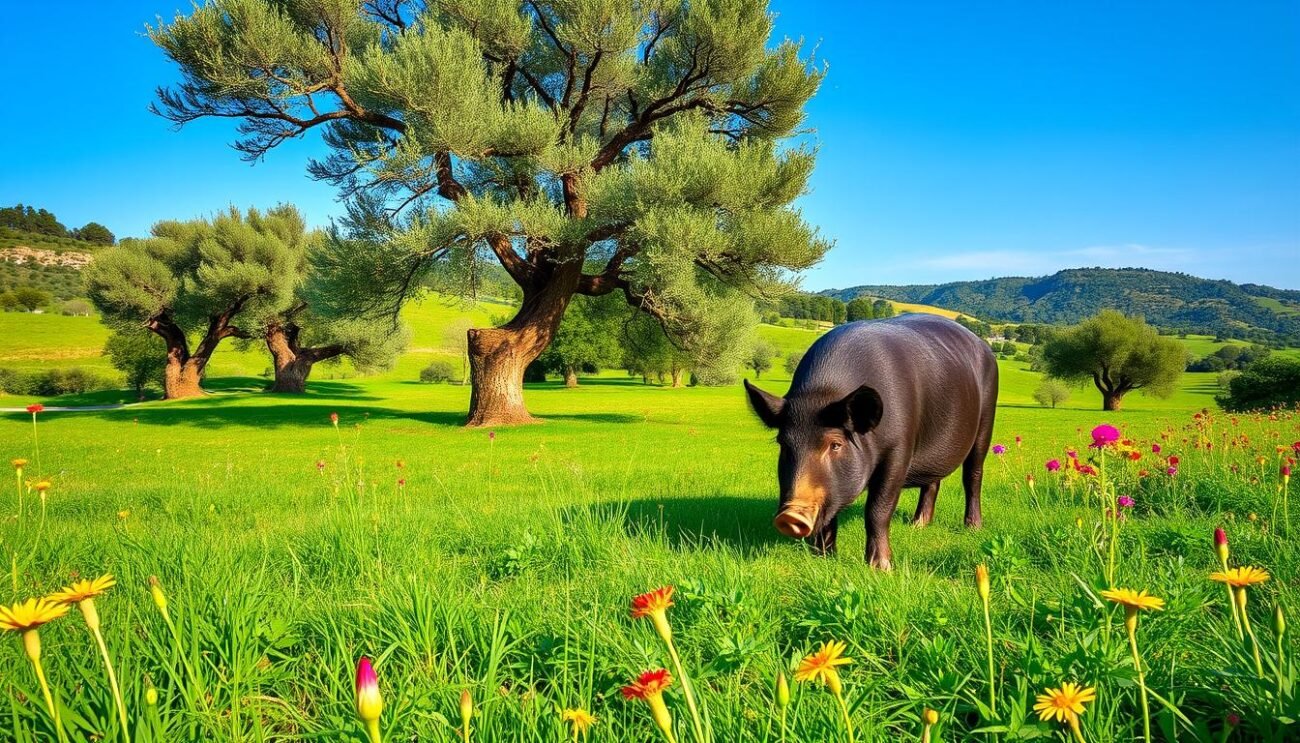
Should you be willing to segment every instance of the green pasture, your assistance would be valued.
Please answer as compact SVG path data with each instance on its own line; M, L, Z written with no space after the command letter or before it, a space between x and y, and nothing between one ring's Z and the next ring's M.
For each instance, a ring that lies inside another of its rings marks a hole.
M642 670L669 663L647 623L628 618L630 596L666 583L678 587L671 616L686 667L705 701L715 741L779 741L780 726L771 704L772 679L826 639L847 641L846 692L859 741L919 740L918 714L927 705L941 712L935 741L1061 737L1059 725L1038 722L1028 709L1044 687L1073 679L1098 687L1098 702L1083 716L1087 741L1132 741L1140 730L1134 676L1118 613L1095 597L1105 586L1106 530L1094 495L1047 473L1043 462L1086 447L1092 426L1114 422L1148 452L1134 465L1111 459L1113 486L1138 502L1119 534L1117 583L1152 590L1170 605L1142 620L1148 685L1172 706L1152 702L1159 739L1220 741L1225 710L1240 715L1260 739L1290 740L1296 706L1291 661L1280 700L1234 635L1221 592L1204 576L1215 567L1209 534L1226 524L1237 563L1263 565L1275 579L1252 592L1255 624L1269 659L1273 605L1296 606L1298 549L1279 509L1274 445L1300 440L1300 418L1249 417L1197 429L1192 413L1213 406L1214 375L1188 375L1169 401L1130 396L1122 413L1102 415L1095 390L1081 390L1060 410L1031 402L1038 375L1005 360L995 439L1009 450L986 463L984 530L963 528L960 483L952 477L941 487L935 524L920 530L907 524L916 496L907 490L892 528L896 570L884 574L865 566L861 500L843 515L838 556L818 559L774 531L776 445L748 411L739 387L671 389L608 372L567 390L558 382L528 386L528 403L544 424L491 431L461 428L469 389L413 381L428 357L455 352L440 329L465 311L458 305L427 301L412 309L412 350L393 372L373 378L316 373L306 396L257 394L259 355L220 351L216 360L238 374L212 376L208 398L38 416L39 470L31 416L0 413L0 461L22 456L53 484L43 508L34 493L0 487L0 604L49 593L76 576L112 573L120 584L97 603L119 669L135 740L362 740L352 707L353 665L360 654L375 658L385 698L385 740L458 741L457 699L468 688L477 704L473 741L565 741L559 710L584 706L599 717L590 741L649 741L654 730L643 706L623 700L618 689ZM42 629L44 665L78 740L116 738L112 703L81 619L76 612ZM0 740L45 741L54 737L18 639L0 636ZM80 318L0 315L0 322L43 322L44 341L2 333L0 355L42 348L94 348L102 332ZM823 689L796 684L786 741L845 740L834 705ZM988 711L982 616L971 575L981 561L993 571L998 711ZM766 326L759 330L786 353L810 343L816 332ZM159 577L178 631L174 636L149 598L148 576ZM679 684L668 693L681 742L693 741ZM779 360L761 384L782 393L789 380ZM1160 475L1169 452L1183 457L1177 477ZM160 694L156 708L145 703L146 674ZM480 305L474 320L490 320L496 308Z

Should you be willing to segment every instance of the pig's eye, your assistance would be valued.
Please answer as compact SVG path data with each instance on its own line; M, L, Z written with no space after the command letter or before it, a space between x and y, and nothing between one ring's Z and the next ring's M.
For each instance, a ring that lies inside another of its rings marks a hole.
M832 452L839 452L843 448L843 444L837 441L832 443L830 448Z

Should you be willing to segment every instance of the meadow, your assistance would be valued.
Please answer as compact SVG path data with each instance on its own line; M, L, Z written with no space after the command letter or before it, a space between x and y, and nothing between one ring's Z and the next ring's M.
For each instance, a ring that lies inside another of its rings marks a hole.
M468 737L484 741L646 741L659 736L645 703L619 693L646 669L671 669L666 699L676 741L822 741L850 739L841 709L823 684L793 680L801 659L828 641L841 641L852 663L836 669L856 741L1067 739L1070 728L1033 712L1036 696L1071 681L1097 690L1079 721L1086 741L1128 741L1142 738L1141 687L1148 688L1152 740L1295 740L1299 713L1292 637L1274 632L1275 607L1296 607L1298 550L1279 472L1300 432L1295 413L1235 417L1213 412L1214 375L1189 375L1168 401L1129 396L1123 413L1102 414L1094 392L1079 391L1063 409L1043 409L1030 400L1039 375L1005 361L995 441L1006 449L987 463L983 530L964 529L959 480L945 481L931 527L909 526L914 491L906 492L892 528L895 569L885 574L865 566L861 502L843 517L837 556L819 559L774 531L776 447L735 388L667 388L608 372L569 390L557 382L528 386L529 406L545 424L491 431L461 428L469 388L415 383L419 367L448 350L438 326L459 310L430 308L397 370L375 378L319 374L304 397L250 394L264 360L224 349L207 398L96 412L0 413L0 459L28 458L25 473L1 491L0 554L8 568L0 605L49 594L74 581L111 573L117 585L95 601L135 741L366 739L352 687L358 657L373 658L383 698L382 733L386 740L465 740L459 703L466 690L473 705ZM70 740L126 740L94 641L76 608L40 629L43 667ZM0 647L0 740L56 740L36 676L16 633L4 633ZM1234 627L1213 542L1215 527L1225 528L1233 565L1259 565L1273 578L1250 589L1247 610L1260 653ZM697 735L679 674L649 620L629 616L631 598L662 585L676 588L667 617L704 721ZM1142 612L1136 634L1145 676L1140 684L1125 633L1125 611L1100 594L1112 586L1146 590L1165 600L1164 610ZM34 363L64 363L39 342L0 331L0 356L31 346ZM764 327L785 353L812 341L815 331ZM585 709L597 718L582 738L561 717L565 709ZM1090 450L1098 424L1118 425L1124 441ZM975 572L982 563L990 573L988 638ZM761 384L782 393L788 381L779 361ZM793 688L789 707L778 705L778 674ZM26 484L50 481L43 498ZM34 402L0 397L0 407Z

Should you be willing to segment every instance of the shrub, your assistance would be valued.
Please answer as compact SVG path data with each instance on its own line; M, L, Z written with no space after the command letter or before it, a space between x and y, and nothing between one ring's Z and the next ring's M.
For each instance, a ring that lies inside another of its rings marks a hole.
M1070 397L1070 390L1064 383L1058 380L1049 378L1043 380L1034 392L1033 397L1041 406L1054 408L1065 401Z
M115 380L93 371L76 367L64 369L54 369L31 372L4 369L0 369L0 390L9 394L43 396L54 396L92 392L117 388L118 384Z
M420 372L420 381L424 383L446 383L459 381L459 370L456 364L447 359L435 359Z
M1247 369L1229 381L1227 394L1216 398L1221 406L1233 412L1267 409L1277 407L1290 407L1300 404L1300 361L1275 355L1263 358L1250 365Z
M787 355L784 363L784 367L787 373L793 375L797 369L799 364L802 360L804 352L793 351Z

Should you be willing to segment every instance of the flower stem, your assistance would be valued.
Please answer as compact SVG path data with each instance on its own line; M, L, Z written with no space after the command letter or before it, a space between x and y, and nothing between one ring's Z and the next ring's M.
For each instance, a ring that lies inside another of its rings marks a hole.
M785 743L787 732L787 708L783 706L780 713L780 743ZM1279 654L1281 649L1280 638L1279 640Z
M1246 635L1250 638L1257 675L1262 679L1264 675L1262 667L1262 662L1258 642L1246 610L1245 603L1246 587L1237 587L1238 595L1238 604L1241 611L1241 618Z
M1074 738L1079 743L1086 743L1085 739L1082 734L1077 716L1071 715L1068 719L1068 723Z
M1129 628L1128 633L1129 644L1137 676L1142 713L1143 731L1143 740L1150 743L1150 717L1147 690L1136 639L1135 620L1127 623ZM1137 609L1127 607L1126 611L1137 613Z
M1244 636L1241 621L1236 602L1231 585L1225 583L1225 587L1227 594L1234 624L1239 641L1244 641ZM1228 561L1225 559L1221 561L1222 568L1225 573L1228 571Z
M129 725L123 700L117 678L105 641L99 628L94 625L91 629L103 659L122 728L122 735L125 742L130 743Z
M705 743L706 739L691 683L685 672L670 632L665 632L661 634L666 644L676 671L681 681L688 709L691 716L696 739L700 743Z
M58 709L52 696L40 658L40 640L39 635L35 629L30 629L23 633L24 643L28 656L32 663L43 693L43 696L54 723L58 737L60 741L66 740L66 736Z
M34 458L36 461L36 469L38 480L41 475L42 471L39 448L39 443L37 429L37 415L34 411L32 414L33 432Z
M983 602L987 655L989 707L991 716L996 718L994 654L991 624L990 603L986 598Z
M370 743L381 743L381 734L378 719L373 719L366 722L366 730Z
M847 737L849 743L855 743L854 733L850 715L845 701L842 692L836 692L835 697L838 703L846 729Z

